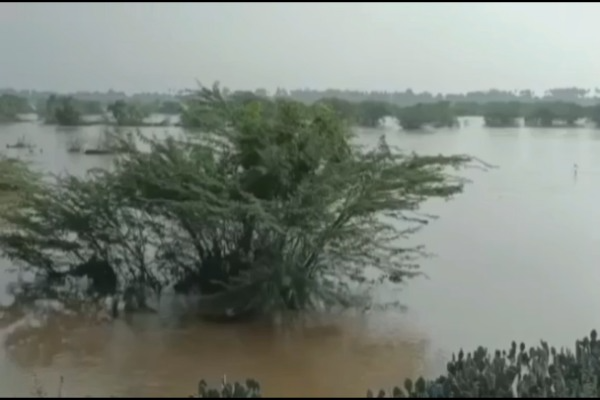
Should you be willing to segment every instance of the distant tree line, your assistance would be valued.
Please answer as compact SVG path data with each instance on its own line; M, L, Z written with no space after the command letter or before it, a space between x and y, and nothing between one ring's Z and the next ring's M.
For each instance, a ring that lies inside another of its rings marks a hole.
M113 124L119 126L127 126L164 125L164 121L152 124L145 121L152 113L167 114L176 114L182 111L180 102L167 102L156 105L139 103L123 100L117 100L112 103L104 105L97 101L79 99L72 96L63 96L52 94L44 101L36 105L35 110L40 118L44 123L65 126L78 126L92 124ZM84 121L83 116L99 116L104 118L98 121ZM0 100L0 113L3 105ZM29 107L29 112L33 111ZM27 104L26 100L22 100Z
M571 87L550 89L540 96L530 90L515 90L511 91L493 89L485 91L474 91L458 94L447 94L424 92L416 92L411 89L403 91L365 91L330 89L324 90L302 89L287 90L279 87L271 94L265 89L260 88L252 91L255 95L262 97L285 97L306 103L313 103L324 98L337 98L351 102L372 101L385 102L404 107L422 103L431 103L443 101L477 104L483 104L493 102L510 102L515 101L528 103L540 101L555 101L572 102L583 105L590 105L598 103L600 99L600 88L590 89ZM79 100L99 102L106 105L122 100L135 103L152 104L161 104L167 102L177 101L185 93L172 91L168 93L146 92L128 95L119 91L109 90L105 92L91 92L81 91L67 94ZM0 89L0 94L10 94L25 98L33 104L44 101L55 92L7 89ZM231 89L224 88L223 92L231 92Z
M459 126L458 117L465 116L482 116L487 127L512 127L520 125L520 120L524 119L526 125L534 127L576 126L586 120L600 126L600 104L586 106L575 103L540 100L536 102L494 102L479 104L444 101L429 103L419 103L414 105L401 107L388 102L368 100L353 102L334 97L323 98L307 106L312 107L324 106L330 108L343 120L351 125L370 128L377 128L385 118L394 118L404 131L413 131L425 129L450 128ZM260 96L252 92L235 92L229 95L232 100L246 104L254 102L264 108L272 107L274 103L270 98ZM200 115L193 104L183 99L184 111L182 115L182 125L191 128L200 126L202 122L185 116L189 113L196 118Z
M489 127L512 127L520 125L523 119L525 125L534 127L575 126L586 120L596 125L600 125L600 98L589 96L600 92L574 88L552 89L541 97L537 97L530 91L509 92L494 90L486 92L472 92L462 95L432 95L428 93L416 94L409 90L403 93L358 92L334 90L320 92L307 90L286 91L280 88L271 97L264 88L253 91L231 91L225 88L222 93L236 102L246 104L254 102L265 107L275 99L299 101L309 106L325 106L332 109L349 124L363 127L376 128L386 117L395 118L403 130L420 130L426 128L454 127L458 125L458 116L482 116ZM181 126L193 128L203 124L196 119L200 115L186 93L171 97L148 94L129 96L116 92L109 92L103 97L98 94L97 98L118 98L107 103L94 99L92 94L76 94L67 96L51 94L34 104L23 97L12 92L0 95L0 122L17 122L20 114L36 111L46 123L72 126L84 124L82 116L94 115L105 117L104 122L122 126L147 126L146 118L152 114L181 115ZM165 120L157 125L167 124Z

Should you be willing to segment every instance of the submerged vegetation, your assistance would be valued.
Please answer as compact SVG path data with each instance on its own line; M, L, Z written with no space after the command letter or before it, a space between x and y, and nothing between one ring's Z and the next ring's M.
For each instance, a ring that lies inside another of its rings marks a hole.
M448 170L476 162L467 156L420 156L391 149L382 138L377 148L365 151L352 145L349 127L325 105L308 106L289 100L242 100L224 95L216 85L211 89L204 88L189 97L187 109L200 131L182 139L171 138L164 141L139 137L151 147L149 153L137 149L131 137L117 140L122 152L110 170L94 170L87 177L61 176L50 183L40 181L23 193L19 207L1 215L0 248L4 254L39 277L35 286L29 286L31 298L42 296L53 298L121 296L134 308L147 308L147 298L169 287L180 293L201 293L200 308L204 316L218 318L325 307L365 307L370 305L369 288L383 281L401 283L420 274L416 260L424 250L420 247L406 247L402 240L425 224L429 217L417 214L420 204L431 197L448 198L461 192L466 181L450 174ZM83 293L73 286L73 278L87 276L90 283Z
M111 169L91 171L86 177L69 175L43 180L20 161L0 158L0 250L20 267L37 275L35 282L20 288L18 301L31 302L41 298L96 303L108 297L124 299L127 310L152 310L150 299L169 289L184 294L199 294L199 311L204 317L216 320L327 308L372 308L371 289L385 281L400 284L420 275L418 261L425 249L406 245L404 240L427 223L431 217L418 213L421 204L431 198L449 199L462 192L466 181L451 172L480 162L468 156L420 156L389 147L383 137L376 148L365 150L352 145L351 125L376 128L391 117L406 131L457 127L457 116L473 113L483 116L487 127L516 127L521 119L533 127L574 126L586 119L600 125L600 106L556 101L467 104L443 100L400 106L377 100L349 101L330 96L310 104L251 92L227 93L216 86L186 94L180 101L159 103L169 114L181 113L181 125L188 129L188 137L162 140L136 135L151 150L141 151L131 134L104 135L96 148L88 148L73 138L68 151L92 154L118 154ZM508 350L491 352L481 347L466 356L462 350L448 364L446 374L438 378L409 380L389 391L368 392L366 397L600 397L600 344L594 330L589 337L576 342L575 353L555 350L544 343L530 350L513 342ZM63 96L49 96L43 111L45 123L69 126L81 125L83 115L104 114L103 106ZM142 126L150 111L139 104L118 99L106 107L119 127ZM250 379L244 384L223 382L220 388L212 389L202 380L197 397L262 397L259 383ZM0 122L15 122L30 106L14 96L0 96ZM87 278L87 285L81 285L80 278Z
M537 105L525 116L525 123L530 126L552 127L556 125L571 126L575 126L578 120L586 117L585 110L579 105L571 103L546 103Z
M491 127L515 127L519 125L518 119L520 116L520 104L513 102L508 103L491 103L486 106L483 112L484 121L486 126Z
M463 95L433 95L426 93L417 94L410 91L403 93L366 93L330 90L324 92L288 91L279 88L271 97L264 88L253 91L223 91L231 103L242 105L250 103L261 103L265 108L278 101L293 101L308 107L326 105L348 124L368 128L377 128L388 118L394 119L403 130L412 131L458 126L457 116L482 116L487 127L518 127L523 119L529 127L578 126L586 120L597 126L599 97L589 97L588 91L575 88L550 89L543 97L535 97L531 91L521 91L517 93L493 90L486 92L474 92ZM37 97L36 112L46 123L70 126L96 124L103 124L132 127L139 126L163 126L171 124L169 118L157 123L148 122L147 118L154 113L179 117L178 125L188 128L196 128L200 122L195 119L199 116L194 104L194 93L185 92L174 96L160 95L140 95L128 96L114 92L106 94L74 94L69 96L50 94L43 101ZM0 95L0 122L19 122L19 114L31 112L32 108L26 98L18 96L12 92ZM94 121L83 118L88 116L103 117Z
M458 126L458 120L449 102L439 102L430 104L419 104L399 110L398 117L399 125L405 130L409 131L422 129L426 127L437 128L447 127L450 128Z
M78 126L81 122L81 112L76 108L75 101L72 97L51 95L46 102L43 117L45 124L56 124L64 126Z
M461 349L447 365L447 373L433 380L419 378L415 380L407 379L403 385L395 387L390 391L380 390L376 393L369 390L366 396L384 398L388 397L431 398L560 398L600 398L600 342L594 329L591 335L575 342L575 352L555 349L542 340L540 346L527 348L523 342L518 346L514 340L508 350L492 352L480 346L472 353L465 354ZM228 383L224 378L219 388L210 388L204 380L200 382L197 397L244 398L261 398L261 388L259 383L251 379L243 383Z
M139 126L143 125L144 119L148 117L148 113L144 110L139 106L140 105L128 103L122 100L119 100L114 103L108 106L108 111L112 113L112 115L116 122L118 126Z
M420 377L415 379L407 378L400 385L387 389L365 389L365 398L596 398L600 397L600 343L596 330L592 330L590 334L575 342L574 351L570 349L557 349L541 339L539 346L527 348L526 343L513 341L507 349L492 351L480 345L474 352L466 353L461 349L451 357L446 366L446 372L435 379ZM253 379L248 379L243 382L229 381L225 375L217 386L211 386L204 380L200 381L192 398L263 398L261 383ZM35 397L50 397L35 378ZM64 379L61 377L58 383L58 397L62 397ZM299 398L303 393L295 393Z
M20 97L14 95L8 94L2 94L0 97L0 123L17 122L21 121L20 115L30 113L32 110L30 106L26 100Z

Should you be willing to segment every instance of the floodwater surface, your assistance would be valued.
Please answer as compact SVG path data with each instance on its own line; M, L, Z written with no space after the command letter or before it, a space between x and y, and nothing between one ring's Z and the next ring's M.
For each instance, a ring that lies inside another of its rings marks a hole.
M4 343L0 348L0 396L27 396L33 391L33 375L50 395L55 395L63 375L62 394L68 396L182 396L194 393L200 378L216 384L224 374L229 380L257 378L268 396L363 396L368 388L376 389L402 383L406 377L441 373L450 354L462 347L470 350L479 345L504 348L514 339L533 343L543 338L556 346L571 345L575 339L600 326L598 313L600 274L597 263L600 257L600 209L596 202L600 197L600 131L588 129L483 129L481 119L474 118L460 129L407 135L391 125L379 130L361 131L358 141L375 144L380 134L386 134L388 142L411 151L433 154L471 154L499 167L490 171L468 170L461 173L473 180L464 193L449 202L431 201L423 209L440 216L414 238L437 256L422 260L422 267L428 278L416 278L400 291L384 285L376 295L402 301L408 310L373 311L364 315L313 316L291 327L258 323L216 325L203 323L192 317L174 317L175 299L156 315L140 315L111 322L92 323L70 316L50 320L47 324L23 330L5 323L0 335ZM92 141L102 127L66 130L30 123L0 126L0 150L32 160L34 167L57 173L66 170L79 174L92 167L106 167L111 163L108 157L75 155L66 152L71 137L80 136ZM35 151L5 149L6 145L22 137L39 146ZM11 264L4 259L0 273L0 287L14 278L7 271ZM149 132L162 133L164 128L153 128ZM573 172L575 162L580 167L576 177Z

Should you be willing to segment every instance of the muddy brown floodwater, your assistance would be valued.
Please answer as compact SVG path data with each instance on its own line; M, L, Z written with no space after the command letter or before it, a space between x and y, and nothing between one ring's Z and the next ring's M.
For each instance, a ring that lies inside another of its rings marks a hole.
M481 345L504 349L513 339L533 344L543 338L555 346L571 346L575 339L600 326L599 306L600 260L600 130L583 128L527 129L485 129L480 118L472 118L459 129L406 135L393 126L377 130L362 131L357 140L375 145L380 134L386 134L389 143L422 153L472 154L500 167L490 172L463 171L474 183L452 202L427 202L424 210L441 216L415 237L415 243L424 243L437 257L424 259L421 264L430 279L414 279L400 293L383 286L375 295L386 300L401 300L409 311L372 312L362 316L312 316L303 325L283 328L263 323L220 325L202 323L190 315L184 319L168 309L156 316L142 315L109 323L89 323L74 317L55 318L46 326L24 330L0 328L0 396L30 396L34 373L50 395L56 394L60 376L64 376L63 394L70 396L183 396L193 394L200 378L216 384L225 373L230 381L250 377L260 380L266 396L364 396L368 388L376 389L402 383L407 376L440 374L451 352ZM37 169L55 172L66 170L80 174L91 167L106 167L111 159L67 153L69 142L76 136L92 142L103 128L63 129L26 123L0 126L0 150L31 160ZM22 137L44 150L36 152L3 149ZM10 262L0 259L0 287L11 281ZM573 175L573 164L579 164L578 175ZM0 302L8 302L0 290ZM162 127L148 132L161 134Z
M334 315L306 318L302 321L280 325L261 322L237 324L216 324L202 323L194 319L171 321L147 314L109 322L93 322L74 317L54 317L43 327L15 330L5 337L6 356L15 370L8 374L18 378L9 386L1 385L0 396L28 395L33 387L33 377L16 371L35 371L40 385L52 396L58 389L60 376L65 377L61 393L68 396L182 396L194 393L198 380L204 378L215 385L224 373L230 381L252 377L260 381L267 396L314 397L364 396L368 388L388 387L406 377L424 373L426 342L401 324L394 326L395 336L369 329L369 324L378 318L390 321L395 317L382 315L366 317Z

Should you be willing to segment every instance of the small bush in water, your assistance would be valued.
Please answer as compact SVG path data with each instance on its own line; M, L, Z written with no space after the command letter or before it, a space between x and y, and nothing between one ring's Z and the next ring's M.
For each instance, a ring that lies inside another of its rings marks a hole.
M209 388L207 384L204 380L200 381L198 391L198 397L203 398L256 398L261 397L261 392L259 383L255 380L249 379L243 384L236 382L232 384L227 382L225 376L221 382L220 388L216 389Z
M530 397L558 398L563 397L600 397L600 342L594 329L589 336L576 341L574 353L568 350L557 350L542 340L539 347L526 349L525 344L513 342L508 350L491 352L481 346L472 353L465 354L461 349L447 365L447 373L434 380L427 380L421 377L415 381L407 379L402 387L395 387L389 392L381 390L376 394L369 389L366 397L427 397L431 398ZM220 389L209 389L204 381L200 383L198 397L260 397L260 385L255 381L249 380L244 384L237 383L229 384L224 379Z

